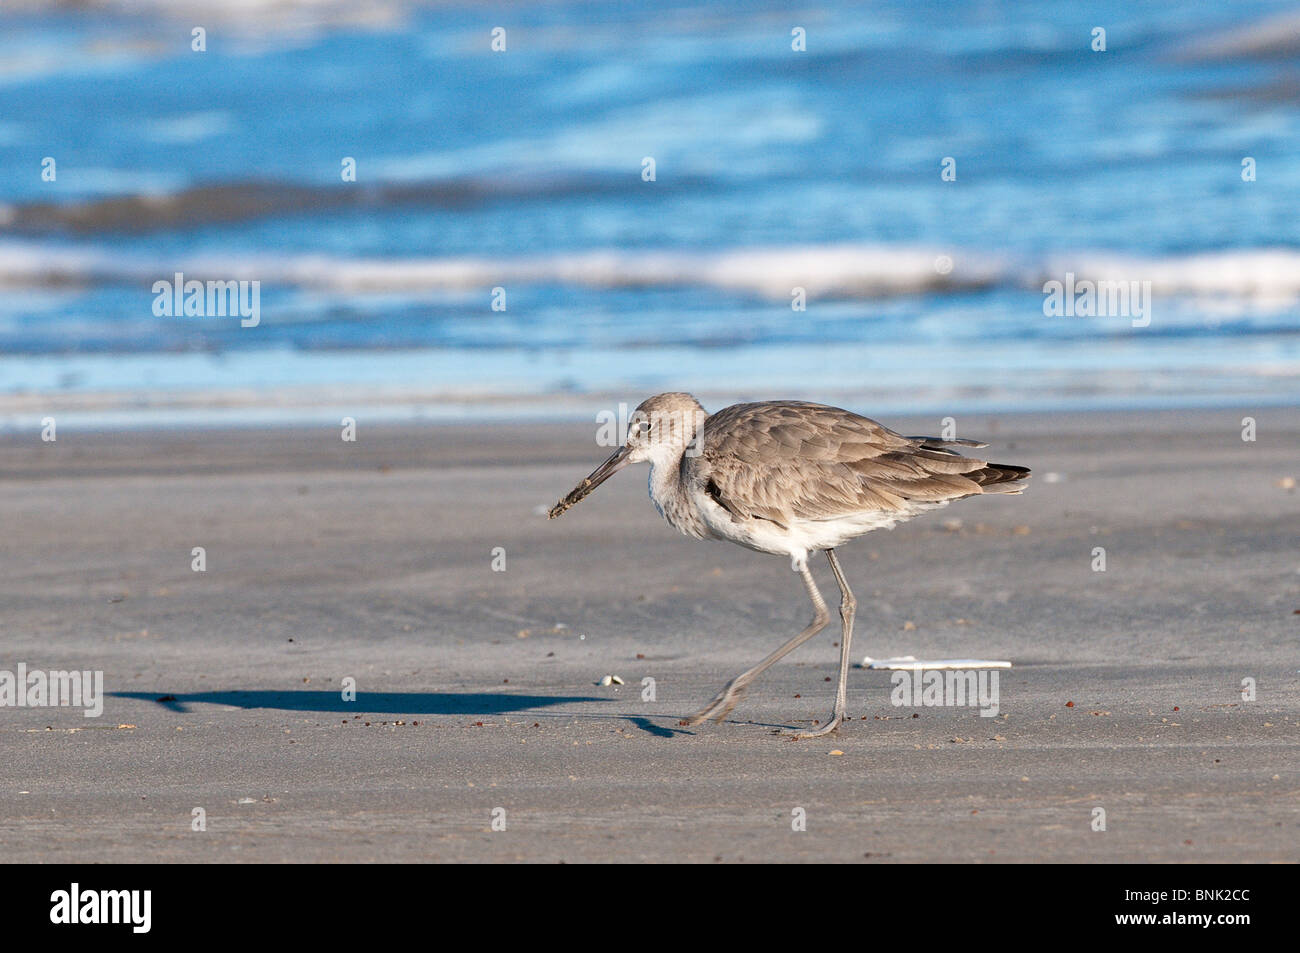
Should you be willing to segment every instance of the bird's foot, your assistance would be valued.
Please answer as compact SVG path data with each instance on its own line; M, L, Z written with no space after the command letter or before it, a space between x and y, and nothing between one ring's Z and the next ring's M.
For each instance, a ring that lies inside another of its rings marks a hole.
M720 722L731 712L739 700L744 689L744 685L738 685L734 680L727 684L707 706L689 717L681 720L680 724L684 726L696 726L707 720L711 719Z
M843 713L836 712L826 724L814 730L791 732L782 732L787 736L793 739L807 739L826 735L838 729L843 720Z

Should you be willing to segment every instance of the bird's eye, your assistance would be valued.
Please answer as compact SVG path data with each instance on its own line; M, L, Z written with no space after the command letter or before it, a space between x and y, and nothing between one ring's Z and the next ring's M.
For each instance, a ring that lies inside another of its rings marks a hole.
M647 420L642 420L639 424L639 431L642 435L648 433L651 429L651 422Z

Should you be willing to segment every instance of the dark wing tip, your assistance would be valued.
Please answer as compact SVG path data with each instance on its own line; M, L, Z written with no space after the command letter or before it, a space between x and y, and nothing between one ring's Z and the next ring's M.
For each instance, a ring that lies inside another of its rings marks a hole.
M1000 484L1012 484L1031 478L1031 469L1022 466L994 463L989 463L983 469L967 475L975 480L982 488L996 486Z

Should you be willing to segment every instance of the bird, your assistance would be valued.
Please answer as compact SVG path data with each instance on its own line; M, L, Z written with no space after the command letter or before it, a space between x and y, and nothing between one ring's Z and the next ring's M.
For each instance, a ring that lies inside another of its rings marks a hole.
M988 462L958 453L954 448L986 448L976 440L902 435L871 419L841 408L799 400L774 400L733 404L710 415L689 392L668 392L649 397L630 415L625 442L549 511L550 520L560 516L616 473L635 463L649 462L649 497L667 522L688 537L729 541L761 553L786 556L801 577L815 612L809 625L752 667L728 681L708 705L680 722L684 727L725 720L750 685L773 664L824 630L831 615L809 569L809 557L824 552L841 593L841 629L839 679L831 717L814 730L790 732L796 738L816 737L836 731L846 717L846 687L856 603L835 550L844 543L873 530L887 528L957 500L980 494L1021 494L1031 471L1026 467Z

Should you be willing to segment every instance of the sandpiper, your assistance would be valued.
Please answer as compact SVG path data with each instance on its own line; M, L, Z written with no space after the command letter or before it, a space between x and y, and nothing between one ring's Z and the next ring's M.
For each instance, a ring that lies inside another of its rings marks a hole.
M689 537L728 540L759 552L788 556L803 579L816 612L808 626L753 667L730 680L708 705L681 723L688 725L725 718L751 683L770 666L823 630L830 615L807 564L810 553L824 551L842 594L839 682L831 718L816 730L793 733L798 737L813 737L834 731L845 717L847 676L856 603L834 551L847 541L875 529L886 528L963 497L989 493L1020 494L1031 471L1019 466L991 463L961 455L950 447L987 447L973 440L900 435L875 421L843 409L802 401L768 401L736 404L709 415L691 394L674 392L649 397L632 414L625 443L549 511L550 519L561 515L615 473L633 463L650 462L649 491L653 503L670 524Z

